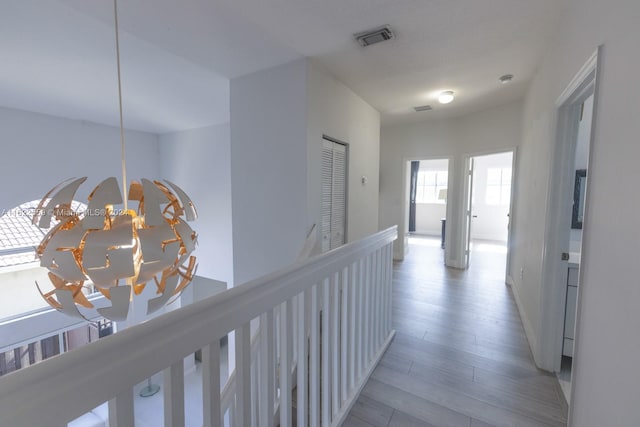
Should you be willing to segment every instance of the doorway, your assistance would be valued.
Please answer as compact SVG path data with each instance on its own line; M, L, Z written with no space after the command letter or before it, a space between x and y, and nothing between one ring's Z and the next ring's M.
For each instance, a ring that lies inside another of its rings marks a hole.
M447 206L447 200L449 176L449 158L433 159L412 160L407 162L408 178L409 182L407 187L409 192L408 197L409 205L407 222L409 235L428 237L437 242L441 249L445 248Z
M466 163L466 176L464 200L465 204L464 211L465 216L464 229L464 248L465 264L468 269L471 262L479 263L479 269L483 268L503 271L507 275L508 250L510 231L510 215L512 203L513 174L514 166L514 149L509 151L469 156Z
M582 243L588 232L582 217L588 218L589 199L587 182L589 175L589 151L592 141L594 119L597 109L596 100L597 84L598 52L595 52L556 101L557 111L557 139L553 154L550 178L548 206L546 216L548 220L545 235L543 265L542 272L543 276L541 326L541 365L557 373L567 401L571 401L571 385L572 381L571 362L575 359L574 342L580 327L580 285L582 278L584 253Z

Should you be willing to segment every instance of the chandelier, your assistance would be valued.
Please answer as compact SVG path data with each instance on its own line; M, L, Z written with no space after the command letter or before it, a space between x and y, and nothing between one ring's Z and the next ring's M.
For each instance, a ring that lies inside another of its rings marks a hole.
M95 309L102 317L116 321L126 320L132 299L140 296L146 286L155 286L156 296L147 300L147 314L151 314L176 299L192 280L196 270L196 259L192 254L198 237L186 222L196 220L197 215L194 204L186 193L172 182L146 179L131 182L127 189L124 129L123 123L117 0L114 0L114 13L120 123L121 162L122 182L120 187L116 178L110 177L101 182L89 195L87 208L83 213L71 209L75 193L86 177L68 180L56 186L43 197L33 215L33 224L48 230L53 219L59 222L44 237L36 251L41 265L49 270L48 276L54 289L45 292L36 281L39 292L49 305L65 314L86 319L84 311ZM97 309L87 297L86 290L91 283L112 305Z

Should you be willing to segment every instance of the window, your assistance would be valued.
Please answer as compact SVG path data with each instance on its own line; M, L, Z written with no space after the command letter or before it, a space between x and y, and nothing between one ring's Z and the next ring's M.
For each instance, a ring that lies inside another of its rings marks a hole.
M487 183L485 200L487 205L507 205L510 203L511 187L511 182L512 168L488 168L487 173Z
M446 201L446 195L444 198L440 198L441 190L446 190L448 183L448 170L422 170L418 172L417 182L416 203L433 203L444 204Z

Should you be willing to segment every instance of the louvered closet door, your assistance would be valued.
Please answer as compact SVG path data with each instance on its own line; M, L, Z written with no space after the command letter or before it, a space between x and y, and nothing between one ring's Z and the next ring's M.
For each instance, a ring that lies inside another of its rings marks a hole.
M324 252L337 247L345 243L346 205L346 182L347 150L345 145L323 139L322 144L322 178L321 223L322 251Z
M346 197L346 145L334 143L333 150L333 169L331 220L331 239L330 248L333 249L345 244Z

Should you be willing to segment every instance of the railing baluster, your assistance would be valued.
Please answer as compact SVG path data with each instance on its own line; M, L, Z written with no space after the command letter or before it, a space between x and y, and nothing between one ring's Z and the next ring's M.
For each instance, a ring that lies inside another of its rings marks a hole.
M340 325L340 358L340 380L341 388L340 392L341 396L339 404L341 408L343 402L348 398L348 357L349 345L348 313L350 301L350 272L351 266L344 268L342 272L341 300L339 306L341 314Z
M369 315L368 322L369 326L367 362L368 366L374 354L375 334L375 309L374 305L375 297L375 252L368 255L369 264L368 299Z
M372 339L371 348L371 358L376 353L378 342L378 322L377 324L378 316L378 288L379 278L377 274L378 262L377 251L371 254L372 264L372 278L371 287L372 291L371 302L371 309L372 313L371 324L371 335Z
M392 312L393 280L393 243L387 244L387 269L388 267L387 276L387 329L389 333L392 329Z
M275 364L274 357L274 321L273 310L269 310L260 317L260 338L261 342L260 359L261 366L260 373L261 376L260 383L261 390L259 398L260 420L260 425L266 427L274 427L274 399L275 387L274 368Z
M358 286L358 294L357 298L358 304L358 321L357 355L356 359L357 365L357 380L359 381L363 374L364 364L365 335L364 332L365 328L364 326L366 318L365 317L365 286L364 284L366 276L366 263L364 259L359 259Z
M280 413L280 427L288 427L292 426L292 391L291 372L292 350L292 301L289 299L281 304L280 315Z
M236 390L236 421L238 426L246 426L250 425L251 415L251 392L250 365L251 361L250 340L250 322L248 322L235 330L235 346L236 366L235 370Z
M254 359L252 356L250 370L251 374L251 426L258 426L259 415L258 410L259 383L260 366L258 359Z
M202 367L203 389L203 427L217 427L221 426L221 404L220 381L220 340L215 340L214 342L206 346L202 350Z
M108 402L109 426L112 427L134 427L134 410L133 389L127 389Z
M348 337L349 341L348 356L348 370L349 374L348 383L348 393L351 394L356 381L356 363L355 365L357 347L356 343L358 337L356 332L357 328L356 320L357 318L357 291L358 265L357 261L350 266L349 295L349 328Z
M245 287L151 320L113 337L113 347L87 347L42 364L58 371L70 371L79 364L85 374L65 382L65 386L73 385L73 405L55 395L37 395L20 384L29 382L18 372L3 382L3 390L9 390L0 399L0 425L62 425L69 419L90 410L89 404L109 399L110 426L127 427L135 425L133 386L153 372L162 371L164 379L164 425L174 427L185 427L184 358L197 349L202 349L202 381L203 427L241 426L291 427L297 417L296 425L316 427L337 425L343 422L363 381L374 369L374 356L378 356L391 334L393 282L392 241L397 231L391 228L358 243L349 244L328 253L248 283ZM221 389L220 358L220 340L231 332L236 338L230 343L232 372L232 379ZM43 371L35 377L48 389L54 387L59 375ZM103 379L100 366L109 366L111 378L97 389L91 385ZM260 319L259 337L251 337L251 317ZM62 410L57 413L46 413L37 409L53 403ZM19 414L12 413L12 408L24 403L29 410ZM275 416L275 398L279 399L279 421ZM297 397L296 414L292 410L294 397ZM129 366L141 366L140 370L132 371ZM293 366L297 367L296 376L291 375ZM150 419L153 425L163 423Z
M330 337L331 327L330 323L331 316L329 311L331 291L331 284L329 278L325 278L323 282L322 317L322 328L321 332L322 340L322 370L321 375L322 379L321 394L322 416L321 418L323 427L329 427L331 423L331 366Z
M164 383L164 423L165 427L184 427L185 423L184 418L185 414L184 409L184 361L181 359L174 363L168 368L163 371Z
M330 307L331 315L331 339L332 361L331 377L332 379L332 419L338 411L340 407L340 339L339 335L340 331L340 303L341 281L341 275L339 271L333 274L332 283L332 294Z
M309 377L310 385L309 410L310 414L309 419L309 427L319 427L320 423L320 363L319 359L320 351L320 315L319 304L320 300L319 289L319 285L312 285L311 291L310 336L310 346Z
M383 301L382 294L383 281L382 276L382 253L380 249L376 251L376 270L375 274L376 278L376 301L375 305L376 327L376 342L375 349L374 353L377 353L378 349L382 343L383 339L382 322L382 305Z
M380 275L381 279L381 291L382 295L381 316L382 341L386 340L388 333L386 320L387 316L387 278L386 274L387 270L387 250L386 246L381 249L381 271Z
M371 271L371 258L368 254L365 259L365 276L364 291L365 295L364 300L364 346L363 351L364 353L363 366L367 366L370 360L371 348Z
M309 291L299 294L297 304L298 312L297 319L298 317L297 357L297 425L302 426L307 426L308 410L308 397L307 393L308 383L308 359L307 342L308 318L307 314Z

